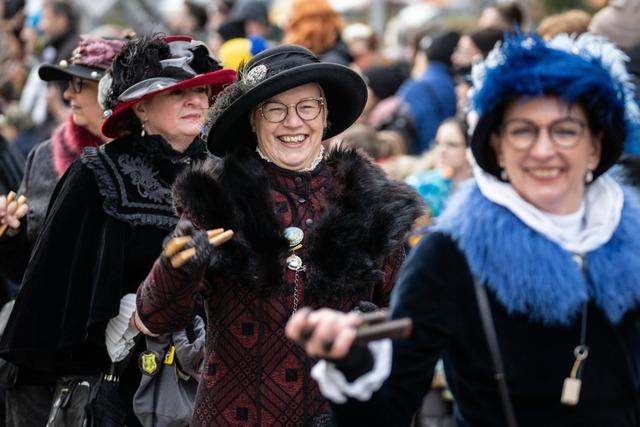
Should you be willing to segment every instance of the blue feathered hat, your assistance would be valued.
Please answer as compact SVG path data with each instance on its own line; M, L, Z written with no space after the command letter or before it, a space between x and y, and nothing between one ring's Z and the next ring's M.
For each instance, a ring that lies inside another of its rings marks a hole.
M557 95L569 103L579 102L586 110L591 130L603 133L601 160L594 172L594 177L602 174L616 162L624 150L629 153L640 153L640 111L633 97L633 85L625 67L626 55L602 37L587 33L575 38L562 34L547 42L535 34L519 34L506 37L503 43L490 52L485 61L474 66L472 73L475 91L470 100L479 117L471 141L471 148L477 163L486 171L499 177L500 172L495 153L490 145L490 136L501 123L503 111L508 102L522 96Z

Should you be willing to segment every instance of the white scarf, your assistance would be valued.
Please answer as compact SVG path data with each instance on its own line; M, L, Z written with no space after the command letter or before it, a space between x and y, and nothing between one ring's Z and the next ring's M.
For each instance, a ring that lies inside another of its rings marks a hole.
M523 222L534 230L540 233L569 252L577 254L585 254L598 248L609 240L618 226L624 201L624 195L620 186L609 175L603 174L586 187L583 199L584 215L553 215L543 212L523 199L515 190L512 185L499 180L476 165L474 169L474 175L479 188L483 195L493 202L507 208ZM579 224L567 225L572 221Z

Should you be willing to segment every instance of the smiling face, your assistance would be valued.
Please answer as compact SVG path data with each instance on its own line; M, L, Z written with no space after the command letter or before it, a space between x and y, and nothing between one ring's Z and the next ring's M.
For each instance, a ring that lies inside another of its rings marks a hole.
M98 83L90 80L82 80L81 83L79 78L73 76L74 82L69 84L63 95L65 99L69 101L74 124L87 129L94 134L100 136L102 135L100 130L103 120L102 110L98 102ZM75 87L82 89L78 92L73 88Z
M502 118L503 130L492 135L491 144L497 156L499 166L505 169L510 183L521 197L542 211L554 214L569 214L578 210L584 194L586 173L595 169L599 163L601 148L601 137L592 134L584 108L578 104L570 105L556 97L546 96L525 99L519 98L508 104ZM508 133L512 136L511 141L528 131L526 127L516 127L508 132L506 125L510 123L528 123L538 126L538 134L528 148L516 147L510 142ZM548 126L553 123L557 123L551 132L556 140L575 137L576 143L569 147L559 146L551 137ZM573 124L560 126L567 118L572 123L582 123L581 132L577 133Z
M262 112L258 108L251 113L251 120L256 136L258 146L263 154L269 158L273 163L280 167L291 170L301 170L308 169L319 154L324 130L326 123L326 117L327 111L326 106L321 106L321 110L315 118L308 120L303 120L296 111L295 105L304 100L317 99L323 97L321 87L315 83L309 83L283 92L271 98L262 104ZM274 123L267 121L263 115L270 106L270 102L276 102L288 106L286 117L282 122ZM304 109L304 104L299 104L298 110Z
M209 104L209 89L205 85L191 88L162 92L150 98L143 100L134 106L134 111L143 124L147 134L154 135L161 135L176 151L185 151L201 131Z
M445 174L454 179L463 179L470 176L470 166L466 157L466 140L463 131L455 121L446 121L438 127L435 139L435 154L437 167L442 170Z

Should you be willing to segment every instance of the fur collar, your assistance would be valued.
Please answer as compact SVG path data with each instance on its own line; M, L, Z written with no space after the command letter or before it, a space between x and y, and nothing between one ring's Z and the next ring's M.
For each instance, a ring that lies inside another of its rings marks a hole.
M451 235L465 255L472 273L483 281L509 311L525 315L534 320L540 320L547 324L569 324L579 312L584 302L593 299L604 312L611 322L618 323L626 312L638 306L640 302L640 283L637 278L640 267L640 240L636 239L640 227L640 204L634 192L624 187L625 199L620 224L608 242L585 256L584 271L581 271L571 254L524 224L507 209L491 202L483 196L475 183L471 182L455 195L437 228Z
M68 114L65 122L56 129L53 134L53 162L57 174L60 178L71 164L74 161L80 156L86 147L96 147L100 145L104 142L102 139L83 127L76 125L73 121L72 115Z
M330 169L331 190L327 202L328 207L321 218L306 233L306 288L317 298L322 295L332 299L354 294L370 287L381 280L384 263L401 247L405 235L417 217L422 213L423 205L414 190L402 183L388 180L382 170L353 150L336 149L332 151L319 167ZM283 235L283 227L276 212L264 163L248 148L239 147L236 151L227 155L224 160L211 160L192 167L176 180L173 189L173 198L177 211L204 228L225 227L236 231L234 238L216 250L215 269L225 277L237 281L264 296L279 289L283 280L284 261L288 253L288 244Z

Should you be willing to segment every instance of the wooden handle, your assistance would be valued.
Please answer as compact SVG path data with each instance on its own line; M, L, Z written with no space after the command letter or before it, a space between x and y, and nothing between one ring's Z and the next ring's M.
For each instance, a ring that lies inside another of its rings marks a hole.
M9 204L15 200L16 194L15 192L11 191L7 194L6 201L7 208ZM22 195L18 198L17 203L17 208L18 208L24 204L25 204L27 199L24 195ZM2 237L8 228L8 223L6 224L0 225L0 237Z
M171 257L171 264L173 268L179 268L196 254L196 247L192 247L182 251ZM219 246L229 240L233 236L234 232L231 230L226 230L226 231L215 234L211 237L208 232L209 238L209 243L215 246Z
M233 230L227 230L217 235L209 238L209 243L215 246L219 246L224 243L231 239L232 238L234 234Z
M367 324L370 325L388 320L388 314L387 310L379 310L377 311L367 312L360 315L363 324Z
M15 200L16 193L14 191L10 191L7 196L6 199L6 204L8 207L8 203L9 204Z
M388 338L396 340L401 339L406 339L410 335L412 328L412 322L410 318L401 318L371 325L361 326L356 332L356 337L353 343L360 345L368 343L370 341Z
M191 236L179 236L181 237L176 237L170 240L165 247L163 253L167 257L171 257L181 250L191 239ZM224 229L222 228L218 228L216 229L208 230L207 233L209 239L214 237L223 233Z

